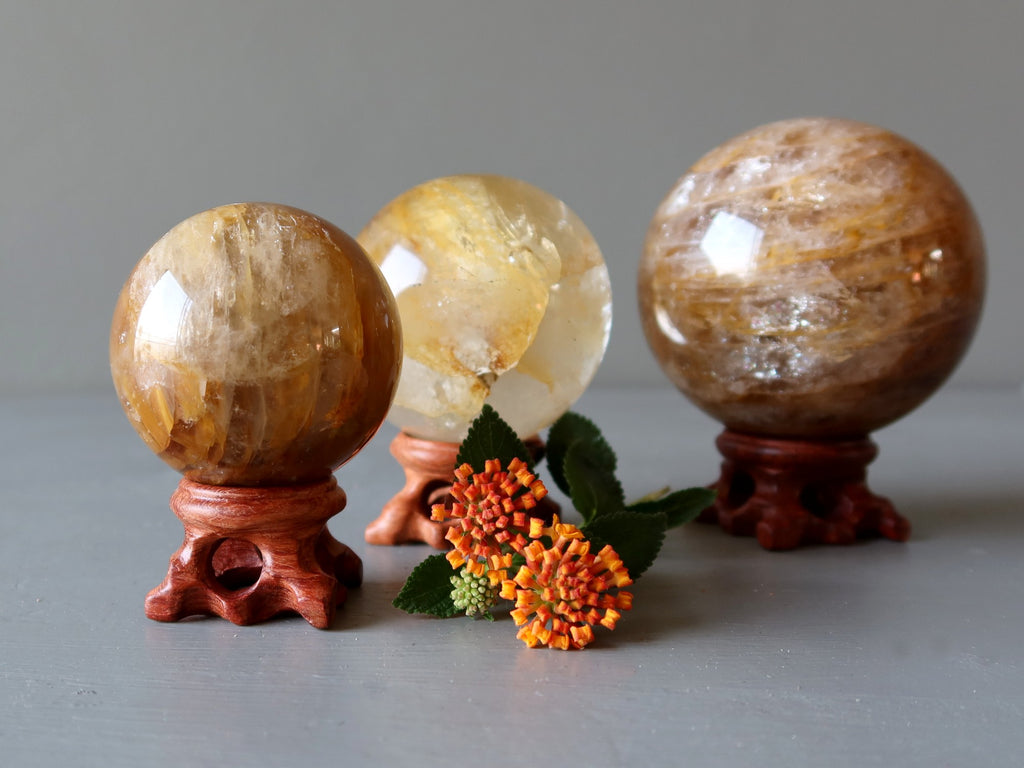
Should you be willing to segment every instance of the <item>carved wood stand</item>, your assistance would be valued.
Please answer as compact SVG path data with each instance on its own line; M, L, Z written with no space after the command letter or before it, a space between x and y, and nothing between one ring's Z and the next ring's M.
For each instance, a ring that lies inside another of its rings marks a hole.
M394 545L416 542L424 542L437 549L443 550L449 548L445 537L446 525L430 520L430 510L433 504L443 502L449 493L454 477L455 464L459 449L459 444L426 440L401 432L390 443L390 451L405 472L405 486L385 504L380 515L365 529L365 541L377 545Z
M344 603L348 589L362 584L362 561L350 548L334 539L325 523L345 507L346 496L333 477L320 483L277 487L235 487L204 485L183 478L169 503L185 527L185 541L170 561L168 573L162 584L148 594L145 605L146 615L158 621L175 621L198 614L214 614L240 625L256 624L282 612L296 612L320 630L330 626L336 607Z
M405 472L406 481L403 489L385 504L379 517L365 529L365 538L368 543L378 545L394 545L416 542L424 542L439 550L450 549L445 533L450 523L430 520L430 510L435 503L447 503L454 478L457 457L460 449L459 444L426 440L401 432L391 442L390 450ZM560 510L556 503L545 497L535 509L535 515L549 520ZM537 461L543 456L544 443L535 437L523 441Z
M877 446L868 438L835 441L819 440L774 439L738 433L727 429L715 440L723 459L720 478L712 487L718 491L716 502L698 518L704 522L717 522L722 529L734 535L755 536L764 548L772 550L790 549L807 544L851 544L859 538L878 536L904 542L910 535L910 523L897 513L889 500L871 493L866 484L866 467L877 455Z

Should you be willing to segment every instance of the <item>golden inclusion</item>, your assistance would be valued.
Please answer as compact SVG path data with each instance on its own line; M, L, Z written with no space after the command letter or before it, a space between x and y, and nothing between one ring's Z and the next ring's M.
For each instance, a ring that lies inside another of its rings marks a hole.
M396 298L403 322L405 353L402 375L389 419L408 433L428 440L459 442L486 401L524 437L552 424L580 395L592 379L606 349L611 321L611 295L608 273L596 241L580 219L560 200L529 184L511 178L487 175L463 175L436 179L410 189L383 208L357 238L382 271Z
M954 368L971 340L982 306L985 277L984 252L979 225L964 194L946 171L920 148L887 130L846 120L808 117L768 124L726 142L699 160L662 201L649 227L639 274L639 297L645 334L665 373L695 404L732 429L764 436L861 437L909 412L929 396Z
M219 485L282 485L322 480L359 450L382 423L397 383L401 354L401 334L395 302L378 271L355 241L330 223L304 211L275 204L245 203L214 208L181 222L156 243L137 265L120 294L111 328L110 355L114 384L131 423L154 452L193 481Z

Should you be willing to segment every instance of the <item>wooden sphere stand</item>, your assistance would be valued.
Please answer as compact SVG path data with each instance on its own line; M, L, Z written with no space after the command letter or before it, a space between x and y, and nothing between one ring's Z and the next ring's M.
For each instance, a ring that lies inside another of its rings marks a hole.
M401 431L390 444L390 451L405 472L406 482L401 491L385 504L379 517L365 529L365 538L368 543L376 545L395 545L407 543L424 542L439 550L450 549L445 533L451 523L433 521L430 517L432 505L447 502L454 479L454 472L460 444L422 439ZM558 505L545 496L536 507L535 516L549 519L560 510ZM537 462L543 455L544 444L537 436L523 441Z
M362 584L362 561L350 548L334 539L325 523L344 508L347 498L333 476L321 482L294 486L256 487L214 486L183 479L171 498L170 506L185 527L185 541L170 561L168 573L162 584L148 594L144 608L148 617L160 621L175 621L198 614L214 614L241 626L261 622L281 612L296 612L318 629L329 628L336 607L344 603L348 588Z
M896 541L906 541L910 532L910 523L897 513L889 500L871 493L866 484L866 467L877 456L878 448L868 437L843 440L812 440L768 438L726 430L715 440L723 459L720 478L712 487L719 492L715 501L699 518L702 522L715 522L732 535L755 536L763 547L770 550L783 550L809 544L850 544L861 538L880 536Z

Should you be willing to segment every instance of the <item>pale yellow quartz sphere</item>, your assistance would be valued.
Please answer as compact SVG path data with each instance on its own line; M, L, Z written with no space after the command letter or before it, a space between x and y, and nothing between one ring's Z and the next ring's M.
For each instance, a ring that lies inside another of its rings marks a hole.
M215 485L272 486L324 480L363 446L382 424L397 383L401 354L401 333L397 310L387 285L358 243L335 226L305 211L277 204L245 203L219 207L196 215L175 226L148 251L128 278L116 306L110 337L110 361L115 388L132 425L156 454L194 481Z
M596 241L581 220L559 199L523 181L494 175L459 175L432 180L406 191L376 214L357 239L379 266L397 300L404 333L403 371L388 419L409 434L429 440L458 442L487 402L524 438L551 424L582 394L597 370L607 345L611 322L611 292L608 272Z

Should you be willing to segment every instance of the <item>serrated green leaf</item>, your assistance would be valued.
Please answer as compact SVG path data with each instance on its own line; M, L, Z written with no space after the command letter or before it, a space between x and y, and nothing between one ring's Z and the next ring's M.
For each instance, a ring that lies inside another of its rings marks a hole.
M567 496L571 496L571 491L563 469L566 454L571 445L579 441L597 441L605 444L611 456L612 463L611 470L615 470L615 457L598 427L591 421L582 415L572 412L566 412L550 428L545 448L549 472L555 483Z
M715 500L716 490L698 487L680 490L654 499L645 499L626 506L627 510L643 514L653 514L662 513L666 516L668 528L673 528L684 524L693 520Z
M499 459L503 468L507 468L513 458L519 458L532 467L533 462L530 453L513 429L500 417L495 409L486 403L480 413L471 425L458 453L456 467L466 463L470 464L476 473L483 472L485 463L488 459Z
M629 511L621 511L596 518L582 528L585 534L598 549L606 544L610 544L622 560L634 581L653 563L659 552L663 542L667 525L666 515L662 512L647 514Z
M454 606L451 596L452 589L451 578L454 572L449 562L443 554L438 553L428 557L411 572L402 589L393 601L393 606L409 613L422 613L446 619L462 612Z
M569 496L586 524L601 516L622 511L625 505L623 490L609 463L614 467L614 455L605 451L606 444L595 444L591 441L578 440L568 448L563 464L563 468L569 489Z

